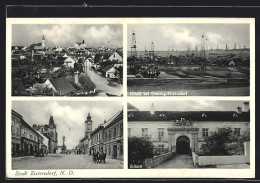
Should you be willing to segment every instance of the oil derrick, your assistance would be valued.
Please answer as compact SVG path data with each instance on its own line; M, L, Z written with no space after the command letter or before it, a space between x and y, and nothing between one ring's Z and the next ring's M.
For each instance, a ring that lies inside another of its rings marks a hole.
M172 47L171 51L173 52L173 44Z
M151 46L151 55L150 53L152 59L153 57L154 59L154 43L152 41Z
M226 42L226 46L225 50L228 50L228 47Z
M236 50L236 43L234 43L234 50Z
M205 40L206 40L204 35L202 35L201 40L201 51L200 56L204 62L203 70L206 70L206 61L205 46Z
M145 53L145 58L147 59L149 57L148 50L146 48L146 44L145 46L145 51L144 49Z
M131 50L131 56L133 57L137 57L136 45L136 41L135 34L133 31L132 35L132 39Z
M196 45L195 51L197 52L198 51L198 47Z

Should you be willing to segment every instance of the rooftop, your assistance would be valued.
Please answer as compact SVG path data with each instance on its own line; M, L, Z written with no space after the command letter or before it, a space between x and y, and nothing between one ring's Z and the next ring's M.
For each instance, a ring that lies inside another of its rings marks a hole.
M232 111L189 111L185 112L179 111L155 111L154 114L150 114L150 111L132 111L128 112L128 120L129 122L134 121L166 121L179 120L182 118L193 121L216 121L214 122L223 121L228 121L241 122L241 121L245 122L249 122L250 120L250 112L243 112L239 114L239 113Z

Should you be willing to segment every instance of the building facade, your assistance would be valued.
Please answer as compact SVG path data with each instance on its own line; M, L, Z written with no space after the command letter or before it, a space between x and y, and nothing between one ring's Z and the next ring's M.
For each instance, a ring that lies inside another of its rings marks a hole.
M112 118L107 121L106 121L93 131L90 136L91 138L91 151L94 152L100 151L101 152L105 152L108 158L123 160L123 111L119 111L119 112L115 114Z
M58 134L56 130L57 127L54 121L54 120L53 116L50 116L49 123L48 125L39 125L33 124L33 129L38 131L42 134L49 139L48 144L48 153L57 153L58 145Z
M134 110L132 106L130 111L128 111L128 137L136 136L137 137L147 137L159 152L171 151L179 153L198 152L201 146L205 141L205 137L210 136L212 132L215 132L224 128L230 128L238 135L242 135L250 131L250 116L249 103L245 101L243 108L239 107L233 111L189 111L185 112L175 111L155 111L153 104L150 111L142 111Z
M12 137L12 157L23 156L31 156L35 155L36 151L42 146L43 142L43 138L39 135L37 131L32 128L29 124L25 122L23 118L20 114L13 110L11 111L12 119L11 127Z

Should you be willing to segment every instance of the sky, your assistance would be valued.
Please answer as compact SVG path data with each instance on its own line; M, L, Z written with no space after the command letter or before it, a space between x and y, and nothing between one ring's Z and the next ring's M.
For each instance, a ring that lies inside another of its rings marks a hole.
M69 150L70 149L75 148L76 145L78 145L80 139L84 138L85 132L85 121L87 118L89 112L92 118L93 124L92 128L93 130L106 120L107 121L114 115L122 109L123 104L120 102L108 101L110 102L100 101L89 101L85 102L77 101L12 101L12 109L21 114L26 122L31 126L34 124L38 124L40 125L49 123L50 116L52 115L57 126L58 140L58 145L62 145L62 136L65 136L65 144Z
M207 39L205 43L208 48L217 49L217 45L219 49L225 49L226 42L231 50L234 48L234 44L235 42L238 49L240 44L242 49L245 44L248 49L250 40L249 31L249 24L190 24L186 24L128 24L128 31L127 40L128 48L130 51L133 30L135 33L137 50L142 52L145 48L150 51L151 49L151 42L154 42L154 51L165 51L169 49L169 47L171 51L173 45L173 50L186 50L189 48L194 51L197 45L199 50L201 47L202 38L203 33Z
M141 111L150 111L152 103L154 104L155 110L156 111L235 111L238 106L242 107L244 101L221 101L207 100L187 101L184 100L180 101L177 100L173 101L157 101L159 100L152 101L154 100L145 101L141 100L137 101L137 100L133 101L129 100L129 104L130 103L136 107Z
M45 40L45 45L48 47L66 47L73 46L76 42L80 42L85 41L88 47L97 47L101 46L116 47L122 47L123 41L122 25L114 24L102 24L97 25L87 24L89 25L83 24L13 24L12 27L12 46L28 46L34 43L40 43L44 34Z

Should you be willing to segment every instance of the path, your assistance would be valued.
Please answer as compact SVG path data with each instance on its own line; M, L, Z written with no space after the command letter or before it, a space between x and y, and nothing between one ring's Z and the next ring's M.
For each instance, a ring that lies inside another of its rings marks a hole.
M156 169L174 168L194 168L193 165L193 161L191 156L184 154L180 155L177 155L173 158L172 159L167 161L164 163L163 163L156 167Z
M90 78L92 82L94 82L96 86L96 90L102 91L101 92L97 94L100 96L107 96L106 93L112 94L114 95L121 96L123 93L123 89L122 85L118 85L114 87L112 87L108 85L109 83L107 79L99 75L90 68L87 68L87 73L86 73L89 78Z

